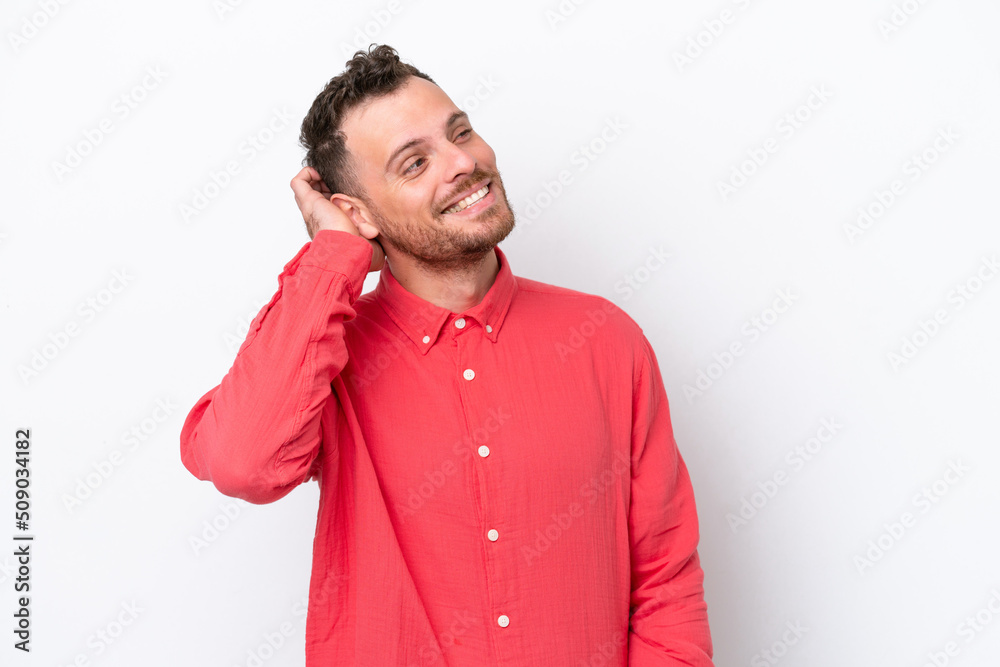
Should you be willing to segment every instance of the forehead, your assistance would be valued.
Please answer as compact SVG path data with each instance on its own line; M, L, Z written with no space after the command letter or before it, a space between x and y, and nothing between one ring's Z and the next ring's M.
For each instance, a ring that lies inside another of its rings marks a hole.
M392 93L371 100L350 110L344 119L341 128L345 135L348 150L363 170L376 170L381 173L387 159L397 147L412 139L432 137L438 132L443 132L446 121L458 108L441 88L425 79L410 76L405 84Z

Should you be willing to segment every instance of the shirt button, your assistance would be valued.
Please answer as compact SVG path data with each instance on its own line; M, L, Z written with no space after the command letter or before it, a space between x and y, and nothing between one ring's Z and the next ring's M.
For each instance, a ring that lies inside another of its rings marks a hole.
M454 323L457 328L461 329L465 327L466 323L465 319L464 318L460 318L454 321Z
M492 332L492 328L490 325L486 325L486 329L487 333L491 333Z
M463 373L463 377L467 380L472 380L475 376L475 372L471 369L466 369Z
M485 445L481 445L478 449L478 454L482 457L484 458L488 456L490 452L489 448Z
M499 627L507 627L510 623L508 616L504 615L500 615L497 620Z
M425 343L426 344L430 342L430 337L429 335L425 335L422 340L424 344Z
M488 538L489 540L494 542L498 540L498 531L494 529L492 529L488 531Z

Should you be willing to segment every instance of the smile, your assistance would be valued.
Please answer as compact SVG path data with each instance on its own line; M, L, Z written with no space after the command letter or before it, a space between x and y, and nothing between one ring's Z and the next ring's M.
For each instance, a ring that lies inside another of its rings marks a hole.
M486 196L489 192L489 186L487 185L445 210L444 213L458 213Z

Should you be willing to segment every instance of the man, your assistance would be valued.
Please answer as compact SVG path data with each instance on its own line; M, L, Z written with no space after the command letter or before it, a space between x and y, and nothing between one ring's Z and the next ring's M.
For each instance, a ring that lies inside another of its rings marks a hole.
M698 525L690 479L673 438L668 405L655 355L638 325L607 299L516 277L497 244L509 234L515 222L492 150L466 117L427 75L400 61L391 46L358 53L318 96L302 125L307 165L290 183L311 237L279 276L279 290L256 317L229 373L191 409L181 433L181 458L190 472L228 494L256 503L274 502L308 479L318 479L321 492L315 539L306 635L307 665L709 666L712 650L697 547ZM380 269L377 289L361 295L365 275Z

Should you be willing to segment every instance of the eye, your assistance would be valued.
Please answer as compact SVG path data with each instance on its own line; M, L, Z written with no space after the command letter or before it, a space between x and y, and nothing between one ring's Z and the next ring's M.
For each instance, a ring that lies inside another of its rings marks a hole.
M472 130L470 128L465 130L458 134L456 138L460 138L464 135L471 135Z
M404 174L412 173L416 167L424 161L425 161L425 158L419 158L414 161L411 165L404 170Z

